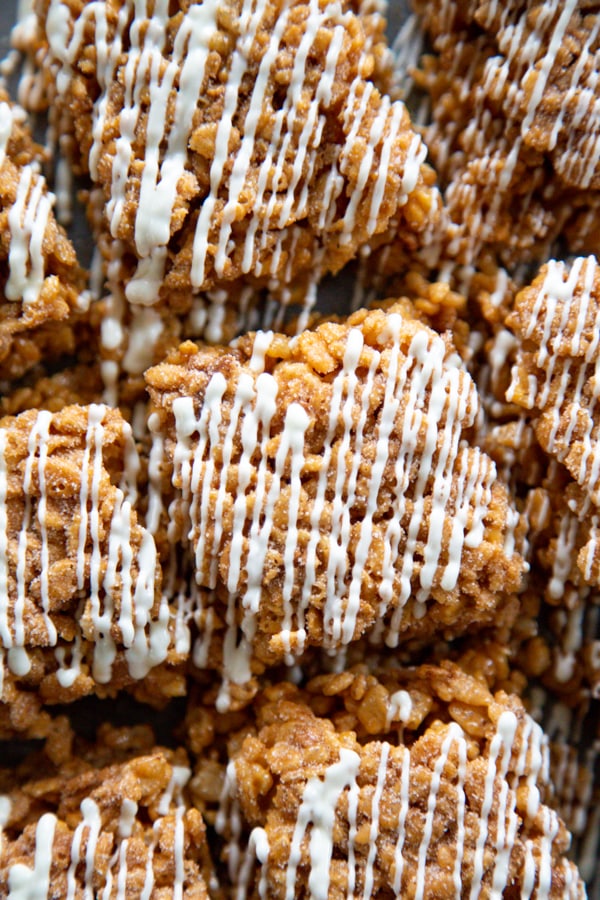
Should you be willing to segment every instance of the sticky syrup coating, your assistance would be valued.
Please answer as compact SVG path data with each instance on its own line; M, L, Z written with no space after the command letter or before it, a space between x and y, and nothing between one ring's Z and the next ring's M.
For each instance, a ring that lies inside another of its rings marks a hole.
M576 868L564 857L569 841L563 824L545 804L552 795L539 755L545 753L544 740L517 699L500 692L492 696L485 683L449 663L442 667L423 666L409 672L386 672L380 679L350 672L316 678L303 693L289 684L269 687L255 704L256 733L247 734L234 756L235 774L228 772L228 787L241 812L246 836L251 828L265 830L261 841L255 831L249 853L263 863L254 874L238 866L238 877L250 897L258 896L266 884L267 897L285 896L292 883L296 894L307 891L309 882L321 869L321 854L328 860L328 896L346 896L350 883L361 894L366 885L370 896L415 896L419 889L436 898L448 896L459 883L462 896L489 897L493 886L540 884L546 865L553 870L549 896L585 896ZM319 845L310 841L310 824L319 821Z
M520 4L468 3L440 0L434 3L414 3L436 53L425 56L414 80L430 95L432 123L425 128L426 139L453 225L449 230L445 252L462 263L473 264L487 246L512 268L521 260L547 260L550 247L559 238L564 238L572 252L597 252L600 174L594 149L598 139L595 92L598 13L575 5L549 13L543 3Z
M30 877L48 881L48 896L82 897L91 891L98 897L106 889L130 895L141 896L145 889L150 900L165 900L179 890L194 900L208 898L207 885L213 873L201 814L189 804L185 792L188 760L183 750L173 751L156 746L150 727L116 728L101 726L96 743L89 746L74 737L65 718L57 719L43 751L26 757L17 770L0 770L1 790L9 802L0 854L0 889L4 894L16 883L15 866L24 866L34 871ZM41 823L54 825L50 833L40 834ZM48 861L46 869L38 860L46 853Z
M231 624L233 590L246 598L232 611L259 662L273 664L306 645L340 646L381 625L376 640L394 645L411 638L461 634L468 626L511 620L516 608L513 593L520 586L522 561L510 541L521 526L489 459L465 444L477 411L476 391L450 345L412 316L405 302L384 310L360 311L344 322L328 322L293 339L280 335L247 336L230 349L198 349L189 343L146 376L160 432L165 438L165 459L171 463L175 502L169 507L171 536L189 532L196 557L196 580L201 587L215 590L221 618ZM295 416L304 429L299 453L278 451L288 445ZM273 406L260 438L252 437L268 390ZM271 491L272 498L263 533L253 519ZM332 581L338 541L348 577ZM344 526L336 484L343 477L348 523ZM441 546L434 550L430 516L440 517ZM465 515L463 537L454 532L451 551L452 517ZM255 559L262 564L259 593L253 593ZM433 477L436 470L445 471L447 494L440 495L441 482ZM401 600L402 576L409 578L411 588ZM433 552L436 560L429 576L423 571ZM389 529L396 515L400 527L395 538ZM424 369L419 346L433 363ZM390 594L384 584L384 566L389 568ZM477 521L476 538L464 538ZM293 585L286 580L285 572L294 571ZM360 558L361 577L357 580L356 560ZM330 608L334 595L340 598L339 606ZM255 605L250 623L249 597ZM418 591L428 599L419 606ZM396 486L406 477L403 493ZM292 551L293 566L284 564ZM456 580L443 578L456 570ZM377 470L375 461L385 448Z
M77 261L74 248L61 226L56 222L52 208L53 201L39 169L45 153L34 143L25 122L25 113L10 101L5 91L0 88L0 106L5 127L9 126L9 133L3 137L0 155L0 382L20 378L39 362L48 362L75 351L77 322L82 318L80 295L84 284L84 273Z

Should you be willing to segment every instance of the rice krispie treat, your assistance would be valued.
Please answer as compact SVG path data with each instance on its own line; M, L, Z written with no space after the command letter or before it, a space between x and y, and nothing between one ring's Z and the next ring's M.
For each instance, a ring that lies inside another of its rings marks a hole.
M600 171L597 148L600 137L596 83L598 78L599 13L587 3L508 2L499 7L497 3L441 0L432 3L415 0L414 6L434 47L435 56L426 56L415 78L430 96L431 124L426 127L425 135L454 226L449 230L446 254L462 263L472 264L488 246L509 266L528 259L543 260L556 239L565 238L571 250L597 253L600 215Z
M17 771L0 771L2 826L0 842L0 892L2 896L71 897L143 897L154 900L165 897L208 898L208 886L215 887L202 816L187 801L186 786L191 774L185 754L154 746L150 728L101 729L97 745L89 749L73 739L66 721L62 719L63 735L48 742L45 754L26 759Z
M507 394L509 400L534 413L536 435L541 446L564 465L576 482L595 505L599 502L597 463L599 423L595 395L597 345L600 338L600 268L595 257L577 258L571 265L555 260L548 262L534 281L517 295L513 311L505 322L518 340L518 352Z
M243 338L230 348L202 348L187 343L146 376L154 407L150 423L161 444L163 474L171 472L172 490L168 528L171 541L189 540L195 559L195 579L202 589L212 590L219 621L227 626L223 647L225 672L238 684L248 679L254 668L296 658L308 645L336 649L368 633L391 648L408 639L459 635L472 626L513 621L523 567L516 545L520 539L520 521L490 459L467 443L478 411L477 392L451 344L414 318L405 302L382 310L360 311L342 323L328 322L293 339L267 332Z
M497 42L499 53L497 59L489 62L486 74L490 97L520 124L523 145L547 154L554 171L564 183L576 188L600 189L600 166L595 149L600 138L600 124L597 119L598 99L595 90L598 70L596 55L600 47L600 26L594 4L571 2L559 4L530 0L526 2L509 2L500 8L498 4L479 0L458 3L454 0L435 0L422 10L434 41L444 40L450 30L474 25Z
M600 546L598 542L597 438L598 427L595 405L595 349L597 341L600 288L600 276L596 257L577 258L571 265L552 260L542 268L538 277L518 294L505 323L514 340L514 361L506 394L508 400L527 412L539 444L559 465L555 470L562 485L557 494L557 506L571 535L570 542L578 550L577 563L585 583L598 586L600 576ZM568 477L559 474L563 466Z
M477 385L482 412L477 421L475 442L493 459L526 523L526 542L523 549L529 568L519 616L508 636L505 631L501 639L510 642L514 665L526 673L532 684L541 683L556 697L583 702L600 687L597 612L598 596L594 570L586 577L579 563L591 545L593 519L581 507L582 494L568 470L540 445L537 432L543 407L538 398L525 410L509 389L524 350L528 358L534 353L534 344L511 327L517 308L524 328L544 329L543 318L535 327L531 304L525 307L521 301L534 291L530 284L519 292L518 280L523 280L523 272L515 278L488 262L485 271L475 271L469 279L467 315L457 323L466 327L461 353ZM542 380L531 368L532 383L541 391ZM555 344L554 332L548 332L548 349ZM550 361L548 371L556 372L556 366Z
M58 132L73 135L72 158L104 191L106 224L113 238L122 241L130 271L125 291L129 303L149 307L160 301L176 304L214 288L227 289L241 279L276 288L291 285L299 275L337 271L374 235L383 231L400 210L403 231L421 230L432 201L422 164L427 150L413 129L404 106L381 94L371 81L382 40L381 16L355 14L351 4L271 2L249 13L240 0L185 5L175 16L165 3L131 9L124 3L64 3L59 0L40 2L38 12L47 45L48 81L57 85L51 98Z
M139 521L135 510L138 457L131 430L118 411L96 404L87 407L68 406L56 413L36 409L0 420L0 633L2 649L2 670L7 703L12 704L14 690L36 691L44 702L63 702L94 692L110 694L123 687L140 682L141 697L150 696L156 702L182 692L184 687L178 666L188 655L179 651L177 637L183 614L167 579L164 585L153 535Z
M228 767L218 826L228 840L229 872L240 897L291 897L310 892L325 897L395 895L405 897L491 897L512 890L516 896L549 897L585 897L585 889L574 865L565 857L570 837L551 805L552 792L548 777L549 756L546 738L515 697L489 691L485 683L449 664L371 674L345 672L316 679L302 692L288 684L268 688L255 705L256 729L245 736Z
M598 595L597 511L592 498L594 439L593 358L596 263L593 257L577 260L570 266L552 260L534 281L520 291L508 290L504 299L496 305L497 321L489 304L485 313L494 332L485 344L479 382L488 419L480 438L483 447L510 479L511 489L526 517L530 569L528 590L523 598L514 648L516 662L532 680L541 682L556 698L584 704L600 690ZM586 458L591 479L585 475Z
M53 211L54 197L48 190L39 168L44 153L34 143L25 124L25 112L12 104L4 90L0 90L0 383L21 377L36 364L75 352L77 319L87 304L82 294L84 274L78 264L73 246L55 219Z

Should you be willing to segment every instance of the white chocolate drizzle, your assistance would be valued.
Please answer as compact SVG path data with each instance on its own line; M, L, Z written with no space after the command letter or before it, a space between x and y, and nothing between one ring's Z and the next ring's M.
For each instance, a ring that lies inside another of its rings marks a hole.
M56 824L56 818L48 812L40 818L36 830L35 856L33 870L23 863L17 863L10 867L8 878L8 884L9 890L7 900L45 900L49 896L50 880L52 861L52 848Z
M507 393L507 400L515 399L527 409L539 409L547 425L543 439L544 449L566 465L573 476L597 506L600 501L600 449L597 402L598 396L598 348L600 340L600 297L596 296L595 282L600 276L600 271L595 257L577 258L568 268L565 263L552 260L546 266L544 278L523 328L523 338L536 346L533 355L537 372L529 376L529 390L524 396L521 385L525 351L520 347L513 370L513 377ZM579 451L577 458L572 459L572 448L575 441Z
M81 859L81 852L84 836L86 840L84 881L83 888L83 900L93 900L94 896L93 884L95 848L101 829L101 818L97 804L90 798L85 798L81 803L80 807L82 818L74 833L71 848L71 862L67 874L67 900L75 900L77 889L76 871Z
M535 242L540 250L561 236L563 223L574 213L582 219L581 234L585 234L584 216L594 222L594 200L586 208L584 192L596 193L600 184L600 105L599 98L600 70L598 44L600 17L596 11L582 9L577 0L548 0L533 13L527 5L490 3L472 4L468 10L457 0L444 0L434 5L418 2L428 27L431 7L434 46L440 55L440 73L432 82L430 123L425 132L440 179L447 183L446 202L454 223L449 231L449 253L470 266L487 243L510 245L526 258L533 244L530 227L525 231L518 219L528 223L535 217ZM544 164L555 172L552 184L543 171ZM460 108L452 119L447 113L450 102ZM581 192L580 204L571 202L573 191ZM542 160L539 164L531 162L531 150ZM466 32L465 20L475 26Z
M27 165L21 169L15 202L8 211L8 222L10 230L9 266L9 276L4 289L6 299L13 301L22 300L24 312L38 299L45 275L43 242L53 202L53 196L46 189L45 180L37 173L35 165Z
M310 867L309 884L310 895L317 900L327 900L329 888L329 869L331 864L333 851L333 831L336 807L341 793L355 782L360 766L360 756L353 751L341 748L339 761L328 768L323 778L310 779L306 784L292 837L286 875L286 889L285 900L294 900L297 867L301 857L301 843L309 825L312 825L309 842Z

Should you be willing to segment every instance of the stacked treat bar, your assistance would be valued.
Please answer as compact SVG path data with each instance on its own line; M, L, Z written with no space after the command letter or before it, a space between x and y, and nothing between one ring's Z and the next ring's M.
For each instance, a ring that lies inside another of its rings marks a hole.
M569 257L597 251L600 118L600 14L594 5L571 2L415 2L416 23L431 48L407 73L387 47L384 4L369 0L185 0L35 0L14 35L27 66L20 99L30 112L47 112L56 155L34 143L22 108L0 97L0 404L0 750L33 739L44 743L0 772L0 895L9 898L387 898L582 898L593 879L597 818L600 673L600 412L596 405L600 310L600 269L594 256ZM55 216L43 173L66 169L79 179L96 257L89 277ZM118 726L98 699L124 697L146 724ZM396 86L409 81L417 92L424 126L413 125ZM315 304L323 279L344 269L342 287L330 288L328 317ZM93 708L106 716L94 742L82 735L79 719ZM159 741L150 727L158 709L168 713Z

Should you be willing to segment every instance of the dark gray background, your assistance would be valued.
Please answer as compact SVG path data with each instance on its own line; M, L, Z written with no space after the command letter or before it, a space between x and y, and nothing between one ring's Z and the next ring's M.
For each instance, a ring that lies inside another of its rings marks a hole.
M9 50L9 42L10 30L15 19L17 4L16 0L0 0L0 54L3 58Z

